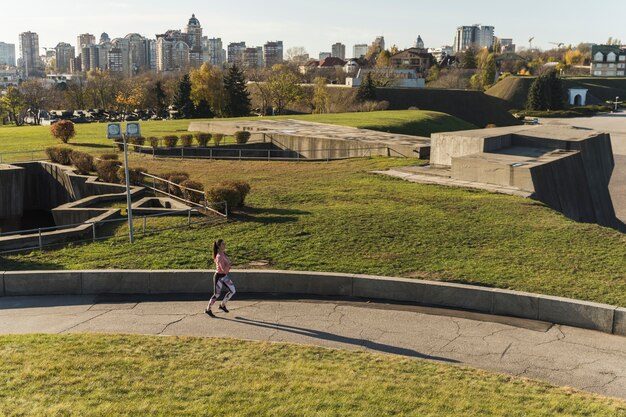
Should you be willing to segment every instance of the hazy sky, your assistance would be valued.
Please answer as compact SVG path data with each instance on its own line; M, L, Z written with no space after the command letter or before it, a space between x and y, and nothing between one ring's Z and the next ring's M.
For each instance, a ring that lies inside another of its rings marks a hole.
M78 33L92 33L98 38L102 32L107 32L112 39L134 32L153 38L169 29L183 29L192 13L199 19L206 35L210 37L221 37L225 47L229 42L244 41L250 46L260 46L268 40L283 40L285 49L294 46L304 46L311 56L316 56L321 51L330 51L331 44L339 41L347 45L347 54L351 55L352 45L356 43L370 43L378 35L384 35L388 47L395 44L400 48L410 47L419 34L429 48L452 44L456 27L460 25L482 24L495 26L496 37L513 38L518 47L527 47L529 37L535 36L534 47L551 48L550 42L576 43L585 42L603 43L610 35L626 41L626 0L597 0L592 2L579 0L526 0L521 2L442 0L385 1L375 0L348 1L344 0L263 1L183 0L134 0L130 2L118 0L92 2L71 0L59 1L32 0L25 2L3 0L0 9L0 41L18 44L18 34L30 30L38 33L41 47L53 47L61 41L75 45Z

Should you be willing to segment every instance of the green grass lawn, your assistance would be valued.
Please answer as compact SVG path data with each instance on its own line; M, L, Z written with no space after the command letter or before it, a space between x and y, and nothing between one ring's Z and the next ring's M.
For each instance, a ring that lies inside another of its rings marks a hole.
M200 338L91 335L0 336L0 376L3 386L0 396L0 414L8 416L89 416L112 415L137 416L153 415L172 416L425 416L522 416L527 417L550 416L626 416L626 404L621 401L551 386L543 383L465 368L379 354L340 351L321 348L283 344Z
M211 228L175 230L141 238L132 246L124 240L103 242L49 251L7 256L0 259L4 269L98 269L102 268L149 269L207 268L209 246L214 239L225 238L237 268L243 268L264 260L274 269L326 271L410 277L459 282L568 297L626 306L626 236L610 229L591 224L577 223L535 201L483 192L411 183L372 174L368 171L408 164L406 159L378 158L315 163L232 161L154 160L136 155L131 163L156 173L182 169L207 186L221 179L242 179L253 186L245 210L237 214L228 224Z
M472 129L476 127L457 118L441 113L429 111L408 110L404 111L390 111L355 113L287 116L280 116L276 118L289 118L314 122L335 124L411 135L426 136L436 132ZM39 126L7 126L0 129L0 153L22 151L40 151L59 142L50 135L49 127ZM71 145L79 150L94 154L110 152L113 148L111 141L106 139L106 124L102 123L76 124L77 136L70 141ZM155 121L141 122L142 136L161 136L169 134L184 134L188 128L190 120L169 120L165 121ZM249 118L256 120L260 118Z

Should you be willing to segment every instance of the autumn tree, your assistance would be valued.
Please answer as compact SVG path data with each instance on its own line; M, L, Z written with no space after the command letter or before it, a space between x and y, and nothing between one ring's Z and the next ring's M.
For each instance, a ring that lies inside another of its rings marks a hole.
M74 123L69 120L60 120L50 126L50 131L52 135L56 138L60 140L64 143L68 143L70 139L74 137L76 134L74 126Z
M321 77L316 77L314 81L314 88L312 100L313 113L318 114L328 113L330 110L330 96L327 90L325 78Z
M144 95L143 90L140 84L126 80L124 83L120 84L119 88L116 94L115 101L118 107L118 109L121 113L126 114L130 111L139 108L144 99Z
M273 66L267 82L267 85L271 93L272 103L275 108L277 114L282 114L288 105L300 99L303 95L303 90L300 84L300 78L296 73L286 66L281 64Z
M470 82L471 87L478 90L485 90L495 82L496 70L495 55L486 49L483 49L478 56L477 72L471 77Z
M53 93L52 88L41 79L31 79L23 82L20 86L20 92L21 92L25 108L28 109L34 120L35 124L39 124L39 111L50 107L52 103L52 97Z
M202 104L203 112L202 117L207 117L206 107L210 108L211 112L219 116L223 116L224 110L224 83L222 71L216 67L205 63L201 67L190 72L191 90L191 98L196 108Z
M17 87L10 86L7 90L5 95L0 98L0 104L8 115L9 121L13 121L17 126L23 125L23 111L25 107L24 97Z

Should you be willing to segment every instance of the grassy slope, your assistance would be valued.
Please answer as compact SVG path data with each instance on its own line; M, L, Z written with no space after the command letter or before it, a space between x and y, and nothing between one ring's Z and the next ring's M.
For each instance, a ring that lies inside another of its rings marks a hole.
M119 242L108 241L53 251L0 258L7 269L176 268L205 268L208 260L207 249L214 238L226 238L237 267L247 267L252 261L268 260L271 268L377 274L455 281L604 302L626 306L626 236L596 225L576 223L536 202L519 198L475 191L416 184L374 175L368 171L406 164L407 160L386 158L340 161L328 163L270 163L266 162L153 160L143 157L132 162L156 173L181 169L208 185L218 178L241 179L251 182L252 187L247 210L230 223L216 228L173 231L141 239L132 247L123 240Z
M431 416L594 416L626 416L626 404L620 401L551 386L547 384L454 366L376 354L348 352L305 346L215 339L88 335L38 336L0 336L0 380L4 381L0 397L0 414L26 416L57 415L70 416L114 415L137 416L153 415L322 416L387 416L408 415Z
M362 113L328 114L321 115L283 116L279 118L287 118L305 120L322 123L327 123L407 134L426 136L436 132L472 129L474 126L459 119L442 113L411 110ZM23 126L21 127L6 127L0 128L0 153L5 152L41 150L58 142L50 136L48 127L38 126ZM80 150L95 154L112 151L111 142L106 139L106 124L76 124L77 136L71 140L71 144ZM142 122L142 135L147 136L161 136L174 133L181 134L185 132L189 126L190 120L174 120L172 121L158 121Z

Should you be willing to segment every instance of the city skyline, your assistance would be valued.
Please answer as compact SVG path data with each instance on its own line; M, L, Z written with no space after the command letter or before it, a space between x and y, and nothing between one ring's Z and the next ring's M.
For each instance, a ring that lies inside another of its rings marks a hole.
M560 8L560 4L571 6L573 2L558 1L549 4L531 0L515 10L515 14L503 9L496 10L485 0L476 0L469 11L456 10L451 0L425 6L400 0L393 9L382 9L374 1L365 0L359 3L358 11L346 4L338 4L325 0L312 4L284 4L275 0L266 1L263 7L248 1L241 1L234 15L231 9L232 3L217 1L208 6L185 0L179 0L175 11L161 11L171 4L162 0L139 0L131 5L121 2L110 2L106 4L89 4L89 15L85 15L84 3L71 0L63 10L51 8L41 0L34 0L26 11L14 3L5 6L3 23L0 29L0 41L18 44L19 33L31 31L39 34L41 48L53 48L61 41L75 46L77 34L91 33L98 37L104 31L114 38L135 32L152 39L169 29L181 29L195 12L207 36L221 38L225 46L231 42L245 41L247 45L263 45L266 41L283 40L285 50L295 46L303 46L312 57L330 50L332 43L341 42L350 50L354 44L371 43L376 36L384 35L387 46L396 45L401 49L410 47L420 34L428 48L453 44L455 31L458 26L477 24L495 26L495 36L512 39L520 47L528 47L528 39L534 36L533 46L548 49L555 43L574 44L580 42L603 43L609 36L626 39L623 27L607 25L580 25L581 21L597 22L606 17L607 6L617 14L626 12L626 3L615 0L603 0L592 9L581 12L579 7Z

